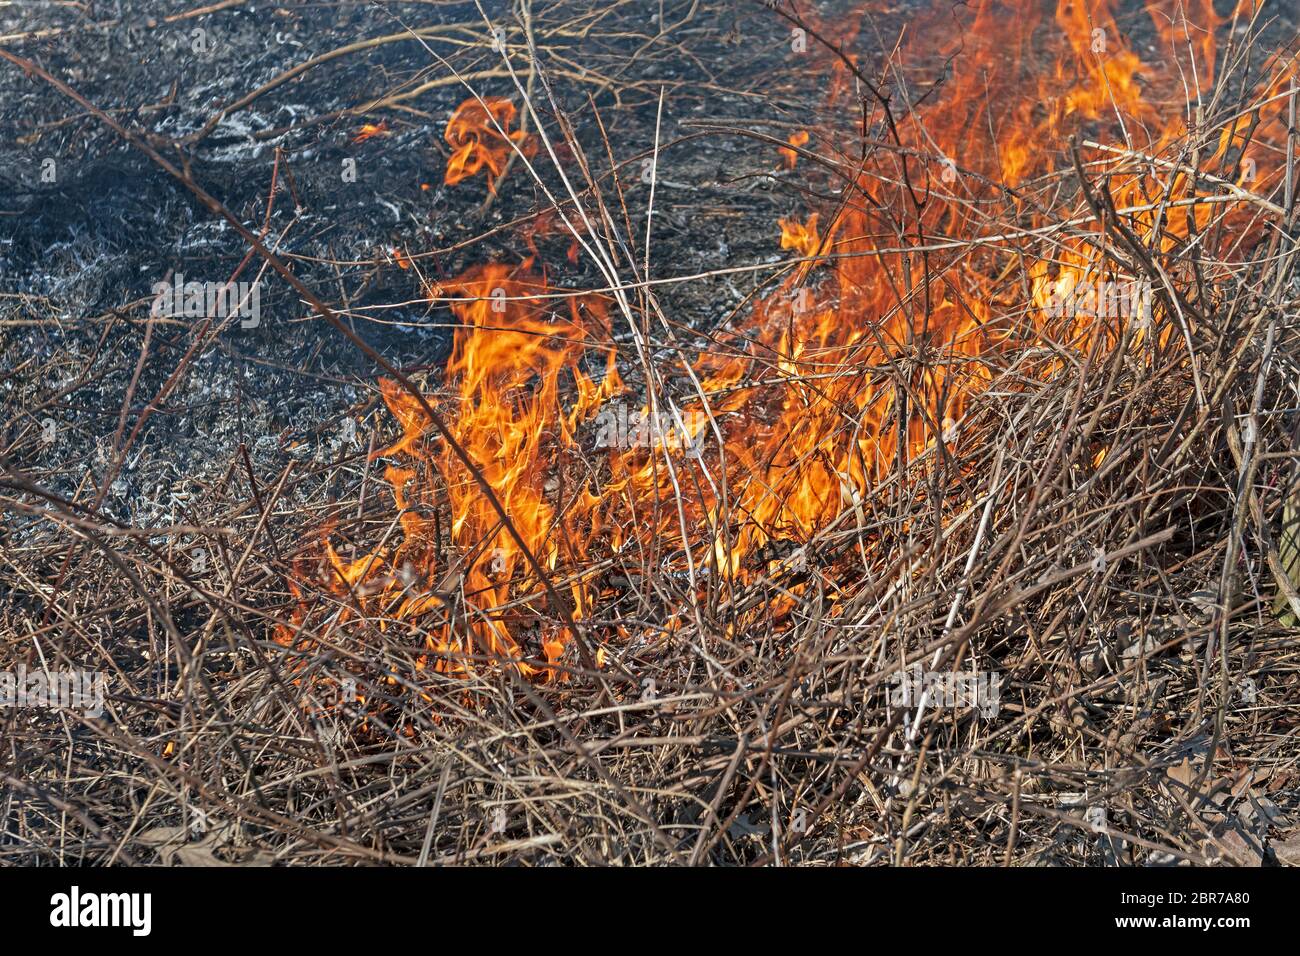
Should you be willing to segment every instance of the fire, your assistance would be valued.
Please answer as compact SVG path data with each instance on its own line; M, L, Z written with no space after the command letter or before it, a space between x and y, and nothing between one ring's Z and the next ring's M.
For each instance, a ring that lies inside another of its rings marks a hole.
M386 136L390 135L387 122L388 121L384 120L377 124L373 124L369 123L363 124L359 131L353 138L353 143L359 144L372 138Z
M448 162L444 181L448 185L457 184L484 171L490 188L494 190L496 183L504 173L509 158L516 149L529 157L535 153L536 139L521 130L512 130L516 120L516 108L511 101L501 98L471 98L464 101L455 111L446 128L445 139L454 151Z
M810 133L804 129L793 133L786 139L790 147L783 147L779 149L785 168L791 170L796 168L798 156L797 148L806 145L810 139Z
M1171 178L1175 197L1203 195L1205 180L1147 162L1182 134L1183 73L1174 53L1140 59L1104 1L1061 0L1052 18L1036 3L978 3L964 33L952 37L949 4L919 25L912 35L949 37L931 57L952 62L949 86L898 123L899 145L860 155L854 122L840 140L855 193L827 218L781 219L780 246L809 261L788 272L732 333L689 360L698 389L654 400L620 378L609 299L596 293L560 297L533 265L546 219L524 237L534 253L524 265L482 264L430 291L455 314L457 329L442 391L429 395L503 504L516 532L556 584L575 618L594 621L602 643L670 633L688 620L691 583L707 579L726 593L776 565L797 566L815 535L837 524L861 525L874 492L892 480L891 494L920 494L940 452L957 458L972 440L963 416L1004 369L1047 379L1061 369L1061 358L1029 359L1044 343L1081 350L1168 343L1171 323L1157 300L1139 318L1137 277L1108 275L1093 248L1100 224L1048 231L1081 211L1068 190L1031 201L1015 190L1025 183L1071 170L1067 138L1076 133L1126 145L1116 153L1092 150L1087 161L1106 161L1110 194L1139 240L1176 243L1209 224L1210 209L1166 217L1149 199ZM360 612L421 634L435 670L456 674L505 658L530 676L559 681L573 665L568 635L519 549L463 464L433 432L417 402L393 381L380 389L401 435L379 453L401 523L401 541L347 562L326 545L336 594L351 594ZM532 150L508 100L464 102L447 127L449 185L486 170L490 186L501 175L512 146ZM654 624L616 621L601 613L620 593L610 571L625 568L624 581L646 566L659 569L680 595ZM982 209L995 201L1013 204L1027 237L1050 233L1051 241L1020 246L1029 282L1007 280L1017 255ZM1213 76L1213 30L1224 22L1204 0L1190 13L1201 83ZM1256 131L1255 143L1286 141L1279 97ZM1207 168L1214 168L1241 143L1245 120L1226 129ZM950 238L973 241L959 250L921 255L905 248L914 236L935 247ZM789 598L749 611L782 628ZM916 225L890 232L894 209L908 209ZM835 62L832 103L852 88ZM1173 34L1151 1L1151 16L1171 45ZM1131 337L1121 334L1125 321L1142 323ZM809 141L805 130L790 137L792 147ZM928 51L908 48L901 59L920 58ZM856 568L881 556L862 551Z
M818 213L813 213L805 224L793 219L780 219L778 223L781 230L781 248L795 250L800 257L810 257L816 254L821 244L817 231Z

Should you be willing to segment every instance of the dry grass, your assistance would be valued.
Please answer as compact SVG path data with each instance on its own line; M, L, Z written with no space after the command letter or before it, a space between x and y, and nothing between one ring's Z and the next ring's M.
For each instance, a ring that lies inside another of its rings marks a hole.
M1014 287L1025 264L1086 231L1118 273L1145 275L1156 284L1156 330L1143 337L1115 320L1082 351L1050 340L1024 344L988 361L919 350L874 371L906 395L922 362L983 363L990 381L966 406L960 442L935 444L825 524L798 556L777 556L746 582L702 580L694 602L679 579L642 565L639 586L611 586L583 633L656 620L688 604L695 611L677 631L615 648L611 665L597 670L570 654L566 681L539 685L484 657L467 677L436 673L417 630L361 618L333 627L348 602L316 574L318 516L301 505L323 486L346 490L328 506L335 538L369 549L394 532L393 500L356 450L322 466L257 476L244 455L187 503L187 527L130 529L99 515L91 494L65 501L28 467L41 436L30 413L4 446L0 498L9 518L0 538L0 667L93 667L111 675L107 716L4 710L0 859L22 863L217 860L239 863L910 864L1259 863L1298 820L1294 617L1300 605L1291 577L1296 471L1297 300L1291 167L1269 197L1156 195L1155 202L1247 207L1259 239L1248 254L1221 259L1219 237L1157 249L1133 240L1104 185L1143 157L1072 144L1074 163L1032 187L1035 196L1074 195L1077 217L1044 230L1021 230L1009 197L981 208L988 221L1007 224L997 259ZM936 671L992 671L1001 675L1001 709L990 719L972 708L892 708L892 683L914 663ZM607 285L625 291L624 318L644 329L660 328L654 287L638 278L637 261L610 238L598 249ZM594 172L554 196L557 208L603 216L627 202L613 176ZM1249 106L1250 86L1228 70L1213 93L1218 121ZM514 78L543 114L557 108L543 89L558 79L529 71ZM1185 164L1218 136L1210 120L1162 161ZM584 147L552 113L542 131L580 156ZM950 262L985 254L974 246L935 251L935 281ZM534 601L559 626L564 602ZM1107 833L1094 832L1089 808L1105 808ZM466 600L446 581L448 617ZM346 685L364 698L314 699ZM119 429L115 461L129 452L131 432ZM191 555L202 544L211 558L200 570Z

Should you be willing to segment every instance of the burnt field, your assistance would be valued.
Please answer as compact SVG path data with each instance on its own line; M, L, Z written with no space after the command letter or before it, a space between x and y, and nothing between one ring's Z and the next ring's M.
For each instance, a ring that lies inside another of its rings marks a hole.
M0 676L0 861L16 864L781 864L1270 866L1300 861L1295 662L1300 606L1296 303L1296 22L1280 5L1201 3L649 2L120 2L0 4Z

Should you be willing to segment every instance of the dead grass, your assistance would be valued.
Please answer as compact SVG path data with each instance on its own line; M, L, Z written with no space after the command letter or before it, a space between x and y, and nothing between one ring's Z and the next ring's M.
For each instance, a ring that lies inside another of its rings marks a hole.
M917 350L874 371L906 395L921 363L984 363L989 383L966 407L959 441L937 443L832 519L796 554L775 555L749 582L702 580L694 602L679 579L644 564L637 586L610 584L598 615L572 624L575 636L627 625L648 636L674 606L697 609L679 630L618 647L604 669L572 653L564 682L531 684L498 660L476 659L471 677L436 673L418 629L358 618L334 627L347 603L318 571L318 528L330 517L334 538L367 550L393 532L393 501L358 448L328 463L257 475L244 453L188 503L186 526L134 529L105 518L91 489L68 501L30 466L41 438L35 405L16 421L2 450L0 668L93 668L110 674L107 715L4 709L0 857L8 862L193 862L352 864L1149 864L1274 861L1300 814L1296 793L1295 562L1297 288L1292 168L1270 196L1165 193L1153 203L1247 207L1260 240L1229 260L1216 236L1159 249L1135 240L1106 183L1145 157L1073 143L1071 167L1032 186L1033 197L1072 193L1078 215L1046 230L1023 229L1007 196L980 211L1006 227L997 252L1014 287L1026 263L1085 231L1118 273L1145 275L1158 290L1153 334L1114 323L1083 352L1053 341L1025 343L993 360ZM891 707L890 691L913 664L931 671L993 671L1001 676L1001 709ZM607 286L624 291L623 318L643 329L661 329L655 289L612 237L598 249ZM553 196L556 209L622 221L619 183L593 154L586 175ZM1225 117L1251 107L1252 86L1226 72L1204 127L1159 160L1180 165L1207 151ZM589 155L557 116L545 74L515 75L570 156ZM564 623L563 569L539 576L550 596L534 602L556 627ZM982 254L971 246L934 250L936 282L953 261ZM119 466L135 434L123 424L111 452ZM303 287L303 298L346 332L330 305ZM446 581L447 615L467 599ZM315 699L342 686L365 698ZM253 235L259 256L293 274ZM525 31L512 62L529 64Z

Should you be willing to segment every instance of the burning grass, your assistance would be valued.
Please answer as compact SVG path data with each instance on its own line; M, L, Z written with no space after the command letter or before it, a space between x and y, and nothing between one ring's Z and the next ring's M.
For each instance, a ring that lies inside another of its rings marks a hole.
M367 480L332 520L289 546L260 543L280 493L247 473L257 533L227 546L236 567L260 566L260 588L207 588L179 574L206 623L185 630L139 586L119 599L162 621L180 666L165 750L119 721L81 727L135 763L134 780L158 780L171 808L195 805L247 827L246 843L285 861L731 863L1243 863L1286 857L1296 806L1291 665L1299 607L1295 513L1294 50L1263 55L1265 15L1244 3L1226 16L1210 5L1063 3L983 4L955 13L944 5L869 63L853 30L871 11L821 20L780 3L768 13L827 93L821 120L793 132L692 120L681 134L742 141L803 185L804 204L772 226L772 245L791 252L742 307L712 324L664 308L665 283L722 283L733 269L667 280L651 240L671 146L660 139L664 97L648 152L622 158L594 112L564 111L539 60L505 50L510 96L467 98L447 125L446 185L496 192L508 174L531 180L541 206L515 224L529 255L426 281L425 303L454 317L453 352L438 377L420 382L392 367L376 384L387 414L370 437ZM9 503L75 537L134 584L140 580L85 509L50 497L7 465ZM103 859L137 846L115 810L80 824L87 856ZM152 572L177 574L144 540L116 529ZM561 282L576 261L589 265L594 281ZM402 269L424 268L419 250L405 250ZM550 259L555 237L577 253ZM42 630L67 614L51 603Z

